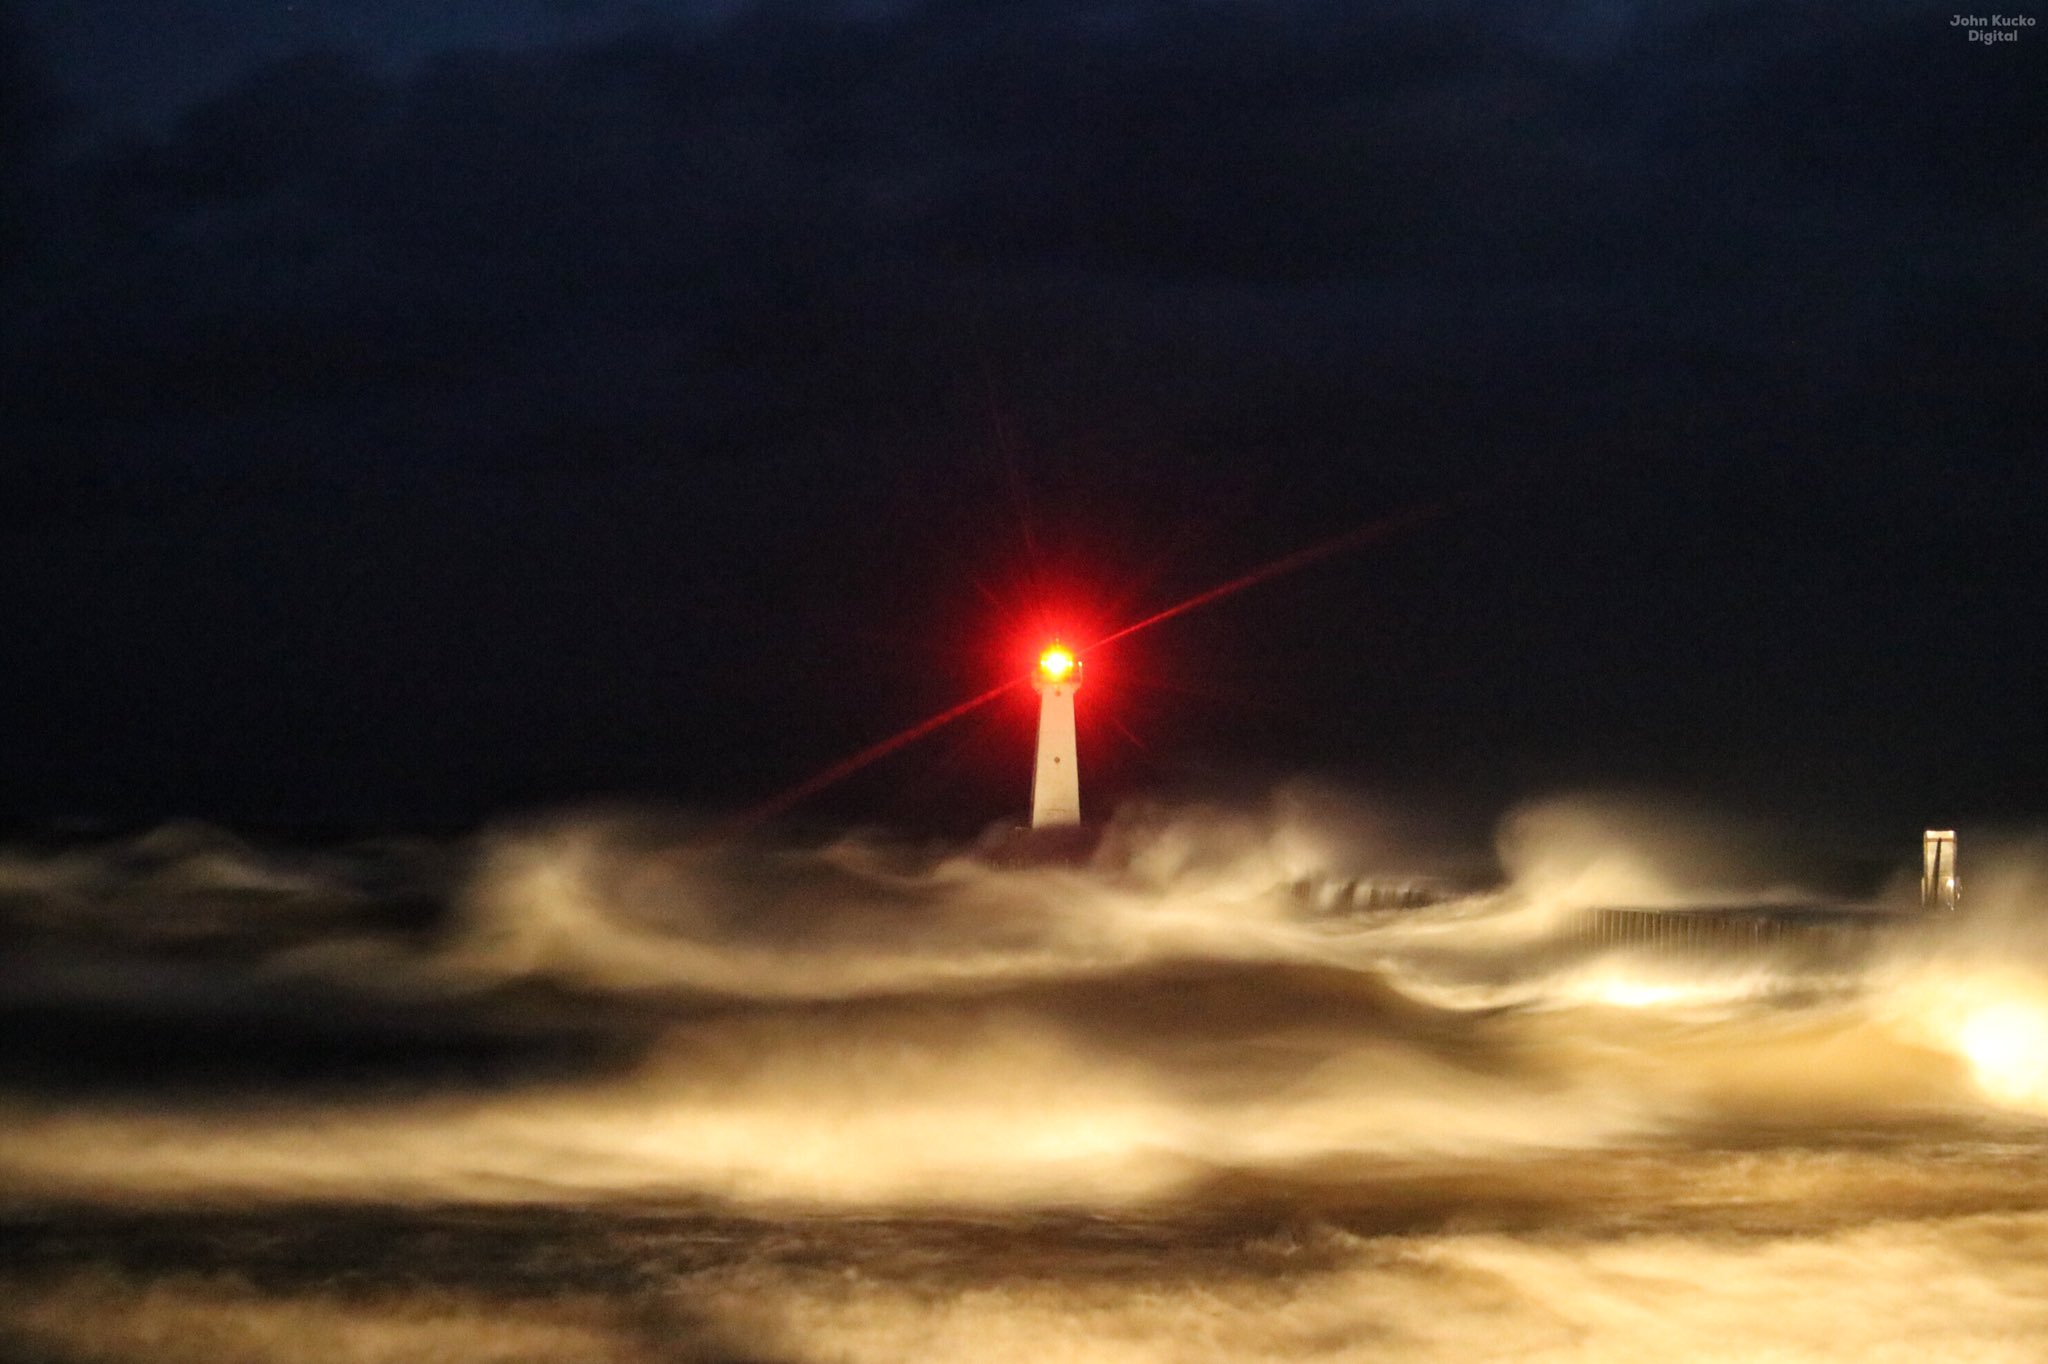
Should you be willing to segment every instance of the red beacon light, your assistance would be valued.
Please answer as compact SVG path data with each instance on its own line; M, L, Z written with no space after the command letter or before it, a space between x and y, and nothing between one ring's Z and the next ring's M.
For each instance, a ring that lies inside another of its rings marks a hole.
M1058 642L1048 647L1040 657L1038 665L1039 678L1043 681L1055 683L1063 682L1078 673L1079 664L1072 652Z

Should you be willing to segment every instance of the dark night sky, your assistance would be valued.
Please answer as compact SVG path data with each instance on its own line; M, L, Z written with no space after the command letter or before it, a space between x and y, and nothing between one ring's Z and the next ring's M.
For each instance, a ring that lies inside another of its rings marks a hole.
M1526 2L639 4L385 0L13 0L4 24L0 548L6 806L17 823L80 815L405 824L605 792L741 807L1002 677L1047 609L1107 628L1379 516L1437 507L1429 522L1142 634L1094 659L1082 738L1092 797L1310 771L1480 811L1561 786L1650 785L1744 807L1896 823L2048 814L2048 490L2048 32L1976 45L1930 4ZM964 721L819 799L816 814L968 828L1024 806L1029 714L1015 704Z

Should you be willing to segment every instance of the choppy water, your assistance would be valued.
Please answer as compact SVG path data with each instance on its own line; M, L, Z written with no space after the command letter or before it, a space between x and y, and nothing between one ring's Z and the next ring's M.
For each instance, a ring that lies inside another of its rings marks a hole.
M1609 807L1531 811L1503 834L1504 885L1433 908L1334 918L1307 913L1293 882L1365 871L1390 856L1367 816L1323 795L1247 812L1145 809L1121 816L1095 866L1014 868L856 837L808 848L702 843L682 821L649 815L562 815L451 845L396 843L319 852L252 848L214 830L172 829L120 846L0 854L0 1358L32 1360L2040 1360L2048 1350L2048 861L2022 839L1966 860L1972 912L1950 923L1885 930L1840 953L1633 955L1571 946L1577 908L1796 892L1714 830Z

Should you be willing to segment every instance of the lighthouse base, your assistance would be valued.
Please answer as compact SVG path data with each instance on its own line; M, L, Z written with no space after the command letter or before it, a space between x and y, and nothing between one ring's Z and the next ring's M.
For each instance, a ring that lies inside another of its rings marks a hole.
M1091 863L1102 840L1103 828L1100 824L1082 823L1032 826L1007 822L992 827L976 842L975 855L981 860L996 866L1017 867L1052 865L1082 866Z

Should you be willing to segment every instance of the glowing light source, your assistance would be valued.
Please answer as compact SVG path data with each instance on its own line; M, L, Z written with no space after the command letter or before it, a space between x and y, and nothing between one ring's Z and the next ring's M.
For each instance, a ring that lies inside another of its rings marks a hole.
M1061 644L1054 643L1045 650L1039 661L1040 671L1049 678L1055 681L1065 678L1077 664L1073 654Z
M2048 1103L2048 1013L2032 1003L2006 999L1977 1007L1964 1019L1957 1039L1981 1089L1996 1101L2036 1109Z
M722 835L754 826L907 745L1027 683L1062 686L1079 671L1079 660L1062 646L1055 645L1042 654L1036 674L1013 678L867 747L717 827ZM1237 578L1207 590L1093 641L1087 648L1098 649L1190 611L1437 516L1442 508L1430 507L1393 515L1271 562ZM1051 670L1055 650L1067 661L1060 672Z

